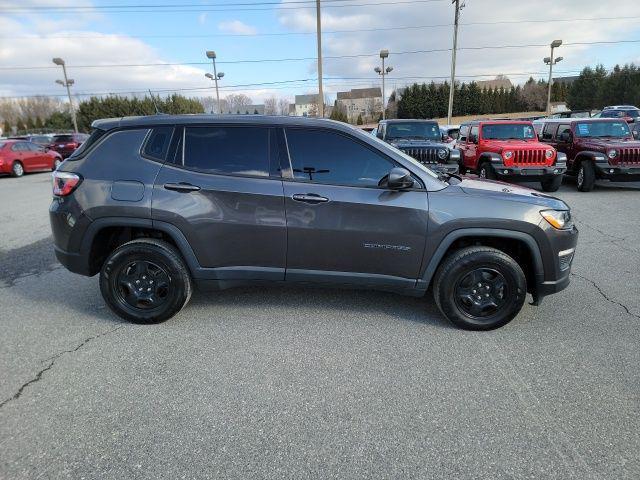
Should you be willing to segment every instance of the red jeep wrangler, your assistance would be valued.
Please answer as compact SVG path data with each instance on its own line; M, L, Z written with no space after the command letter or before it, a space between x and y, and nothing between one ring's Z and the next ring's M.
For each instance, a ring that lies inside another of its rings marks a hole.
M475 121L461 125L459 138L455 145L462 155L460 172L473 171L482 178L503 180L511 182L527 182L540 181L543 191L554 192L560 187L563 175L566 171L566 155L545 144L539 142L532 123L528 121L488 121Z

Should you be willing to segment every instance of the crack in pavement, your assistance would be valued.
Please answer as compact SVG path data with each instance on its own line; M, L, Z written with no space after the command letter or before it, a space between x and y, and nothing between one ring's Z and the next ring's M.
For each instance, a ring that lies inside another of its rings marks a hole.
M624 241L628 240L626 238L617 236L603 231L585 222L579 220L575 220L575 223L580 224L578 225L584 226L603 235L618 241Z
M627 306L609 297L596 282L582 275L572 272L571 275L586 281L594 286L604 299L605 298L608 302L617 305L624 309L627 314L636 318L640 319L640 315L632 312Z
M76 352L90 342L94 340L114 332L125 326L126 325L120 325L116 327L100 334L89 337L84 340L74 348L60 352L55 355L42 361L49 361L48 365L41 369L33 378L22 385L14 395L0 402L0 408L4 407L8 403L19 398L27 387L41 380L45 372L53 368L57 359L67 354Z

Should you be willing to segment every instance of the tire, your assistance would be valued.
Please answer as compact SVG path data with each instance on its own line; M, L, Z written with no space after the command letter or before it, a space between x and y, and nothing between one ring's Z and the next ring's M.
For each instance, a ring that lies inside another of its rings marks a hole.
M495 172L493 168L490 164L489 162L483 162L479 167L478 171L478 175L479 177L484 179L495 180L497 177Z
M24 174L24 168L21 162L16 160L17 161L14 161L12 166L11 175L14 177L22 177Z
M192 281L188 270L180 254L172 245L160 240L143 238L131 241L119 247L111 253L105 262L100 273L100 290L105 301L111 310L120 317L133 323L146 324L160 323L174 316L188 303L192 292Z
M554 176L545 177L541 182L541 186L543 191L548 192L555 192L559 189L562 184L562 175L558 175Z
M54 161L52 169L52 171L58 170L57 169L62 162L62 160L58 158L57 157Z
M595 182L595 172L592 162L585 160L581 162L578 168L576 183L578 191L584 192L588 192L593 190Z
M520 311L526 299L526 278L524 272L514 259L501 251L490 247L480 246L476 247L468 247L452 252L441 264L434 279L434 295L435 301L442 314L458 327L469 330L489 330L501 327L511 321ZM482 283L479 287L475 282Z

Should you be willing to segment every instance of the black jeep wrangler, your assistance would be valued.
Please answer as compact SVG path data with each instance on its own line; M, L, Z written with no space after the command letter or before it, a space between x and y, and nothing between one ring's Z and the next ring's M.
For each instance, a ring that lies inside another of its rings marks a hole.
M380 121L376 130L376 137L392 145L415 159L419 162L438 172L442 172L446 174L454 174L458 173L461 156L460 152L443 141L442 133L437 122L432 120L421 120L394 119Z

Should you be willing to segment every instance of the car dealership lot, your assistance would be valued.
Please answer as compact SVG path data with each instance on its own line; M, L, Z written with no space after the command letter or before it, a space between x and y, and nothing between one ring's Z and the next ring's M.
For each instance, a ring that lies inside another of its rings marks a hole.
M0 478L301 478L637 478L640 474L640 376L638 372L640 335L640 184L601 184L591 193L578 193L570 182L556 194L572 206L580 235L570 288L544 300L540 307L526 306L513 323L493 332L466 332L454 328L442 318L431 298L417 299L375 292L295 289L240 289L211 294L197 294L178 316L162 325L140 326L124 323L105 308L96 279L76 276L58 266L52 251L47 210L50 199L50 174L35 174L18 179L0 178L1 223L0 250L0 373Z

